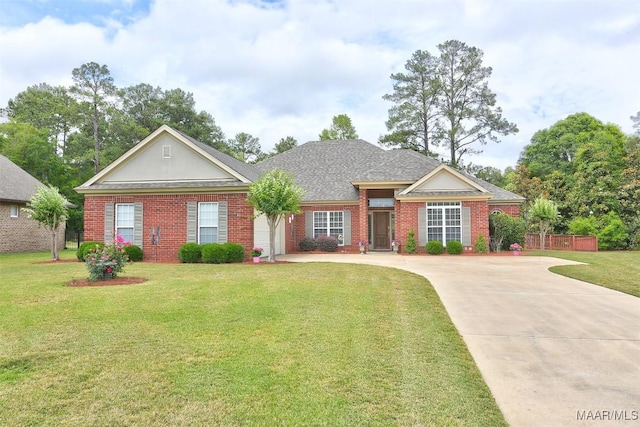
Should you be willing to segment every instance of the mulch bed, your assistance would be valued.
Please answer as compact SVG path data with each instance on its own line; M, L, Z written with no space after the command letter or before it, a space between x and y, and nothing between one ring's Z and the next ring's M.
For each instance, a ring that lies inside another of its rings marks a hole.
M126 277L117 277L107 280L89 281L88 279L82 280L73 280L66 285L72 287L95 286L105 286L128 285L137 284L142 283L148 280L144 278Z

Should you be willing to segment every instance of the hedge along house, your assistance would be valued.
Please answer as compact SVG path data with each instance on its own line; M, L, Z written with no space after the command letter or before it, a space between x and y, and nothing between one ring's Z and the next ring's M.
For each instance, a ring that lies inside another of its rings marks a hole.
M31 198L36 192L37 187L46 187L44 184L4 156L0 154L0 253L6 253L51 250L52 238L50 232L38 222L30 218L22 209L27 206ZM57 244L59 248L64 247L65 239L65 224L60 227L57 237ZM75 207L69 203L68 208Z
M143 249L144 260L177 261L180 246L185 243L233 242L241 244L249 251L254 243L254 230L253 209L246 202L249 184L258 178L259 174L256 169L168 126L164 125L158 129L76 190L85 195L84 220L85 241L109 242L113 237L114 232Z
M254 245L269 249L268 228L264 216L254 218L254 211L247 201L249 185L268 169L282 169L294 175L296 183L306 191L302 201L302 214L288 216L276 232L276 254L297 252L302 238L329 235L338 238L341 251L358 251L358 241L364 241L370 250L389 251L393 240L399 240L404 245L410 230L414 230L422 250L428 240L459 240L469 251L480 233L489 238L489 214L495 210L518 216L523 198L411 150L386 150L362 140L309 142L270 158L255 166L248 165L167 126L162 126L94 177L75 190L85 195L85 240L109 241L114 231L143 249L145 260L177 260L178 249L183 243L233 242L243 244L247 253ZM160 241L153 244L159 228Z
M306 190L302 206L303 214L289 217L284 234L287 252L298 250L297 244L305 236L316 237L323 235L334 235L345 250L354 251L361 240L370 250L389 251L393 240L400 241L402 249L410 230L414 231L422 253L428 240L440 240L444 245L451 240L460 241L468 252L480 234L489 239L489 213L500 211L517 217L524 198L411 150L384 150L363 140L342 141L320 141L310 142L266 160L256 166L262 171L277 168L284 169L295 175L296 183Z

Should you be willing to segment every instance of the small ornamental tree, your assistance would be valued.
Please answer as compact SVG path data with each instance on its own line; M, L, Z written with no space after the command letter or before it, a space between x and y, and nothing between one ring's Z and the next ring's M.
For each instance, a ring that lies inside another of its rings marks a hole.
M35 194L31 198L27 206L23 211L27 213L28 217L35 220L44 226L51 234L51 254L52 260L59 260L57 244L57 240L59 230L66 220L68 216L68 201L64 196L60 194L57 188L50 186L48 188L42 187L38 187Z
M528 217L532 224L539 230L540 238L540 244L541 250L545 250L545 242L547 233L551 231L554 223L559 217L558 208L557 204L550 200L542 198L537 198L530 207L528 213Z
M405 252L409 254L413 254L417 252L417 244L415 236L415 233L413 229L411 229L408 234L408 235L405 247Z
M304 190L295 184L293 175L287 173L279 169L275 169L267 172L259 179L250 185L249 190L248 202L252 205L257 212L257 216L265 214L269 228L269 240L270 244L268 262L275 262L275 235L277 227L282 219L289 213L301 213L300 204Z

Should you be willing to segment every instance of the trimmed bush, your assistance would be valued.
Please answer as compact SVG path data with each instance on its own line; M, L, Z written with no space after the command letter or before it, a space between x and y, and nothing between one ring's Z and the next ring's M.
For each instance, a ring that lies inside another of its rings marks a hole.
M481 233L476 240L475 244L474 245L474 251L477 253L487 253L489 249L485 238Z
M86 255L96 249L96 247L100 250L105 246L104 243L96 241L88 241L90 242L85 242L80 245L76 252L76 256L78 260L83 262L86 261Z
M444 252L444 248L443 244L439 241L431 240L433 241L430 241L426 244L425 249L428 254L435 255L439 255L443 253Z
M316 240L317 248L322 251L327 252L336 252L338 248L338 243L337 239L333 236L319 236Z
M128 256L129 261L136 262L142 261L143 259L143 252L141 248L139 246L135 245L130 245L124 247L125 254Z
M179 255L179 260L183 263L196 263L200 262L201 258L201 246L196 243L186 243L180 247L178 257Z
M223 244L227 252L227 263L240 263L244 261L245 251L243 246L239 244L235 243L228 242L228 243Z
M316 240L310 237L305 237L300 241L299 245L300 249L304 251L312 251L316 249L317 247Z
M215 243L210 243L202 246L202 256L201 258L203 263L208 263L219 264L227 262L228 256L227 249L223 244Z
M408 234L408 237L404 249L406 253L411 254L417 253L418 247L415 237L415 233L413 229L411 229Z
M448 241L446 247L447 253L454 255L461 254L463 251L463 246L461 242L457 241L453 240L455 241Z

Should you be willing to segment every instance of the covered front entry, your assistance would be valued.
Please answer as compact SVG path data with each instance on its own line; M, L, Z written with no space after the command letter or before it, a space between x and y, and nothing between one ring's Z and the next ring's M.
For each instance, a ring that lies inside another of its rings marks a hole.
M369 233L370 249L375 250L391 250L391 242L393 238L393 213L389 211L374 211L369 213Z

